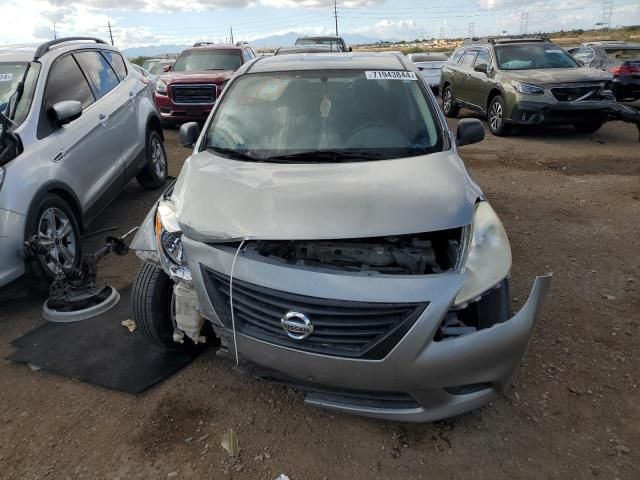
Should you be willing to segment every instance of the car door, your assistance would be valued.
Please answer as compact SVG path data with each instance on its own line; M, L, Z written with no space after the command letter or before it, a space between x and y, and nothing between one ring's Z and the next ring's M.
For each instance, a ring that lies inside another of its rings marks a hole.
M457 91L462 84L461 80L462 74L460 68L460 61L464 55L465 51L463 50L457 50L452 56L450 61L445 64L445 68L449 71L448 75L444 75L449 80L452 90L457 97Z
M112 125L107 121L112 110L111 105L102 98L94 91L73 54L67 54L55 60L49 71L43 99L43 112L48 113L55 103L66 100L78 100L83 106L82 115L77 119L60 127L46 114L41 116L41 123L38 128L38 137L53 136L60 142L61 150L52 161L58 163L55 176L73 189L81 205L86 220L92 219L124 186L124 170L121 160L121 153Z
M120 99L127 107L122 109L119 119L122 130L120 138L120 142L127 179L131 179L139 173L146 147L146 140L145 133L146 122L140 119L142 98L147 92L147 84L140 80L132 67L125 62L120 53L110 50L101 50L102 54L107 60L119 78L120 84L116 89Z
M473 71L473 67L477 54L477 50L467 50L460 63L457 82L454 90L454 94L457 99L469 104L471 103L471 99L473 96L472 92L469 88L468 79L470 78Z
M465 90L467 93L468 102L484 111L487 108L486 101L493 82L493 76L491 56L489 50L485 49L479 49L472 67L466 76L465 83ZM486 65L487 73L476 70L476 66Z

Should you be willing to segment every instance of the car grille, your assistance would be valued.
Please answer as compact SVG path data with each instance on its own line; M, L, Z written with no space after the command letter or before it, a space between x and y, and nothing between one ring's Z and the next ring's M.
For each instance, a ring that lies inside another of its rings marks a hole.
M377 303L344 301L305 296L265 288L234 279L233 288L234 313L237 331L247 336L297 350L335 356L380 359L384 358L408 331L429 303ZM228 329L232 326L229 297L229 277L203 267L203 274L210 299L217 314ZM281 325L281 318L289 311L301 312L308 316L314 328L313 333L303 340L296 340L288 336Z
M602 87L599 85L591 85L589 86L557 87L551 89L552 95L559 101L564 101L595 100L602 95Z
M217 89L216 85L172 85L171 88L173 102L177 104L211 104L215 103Z

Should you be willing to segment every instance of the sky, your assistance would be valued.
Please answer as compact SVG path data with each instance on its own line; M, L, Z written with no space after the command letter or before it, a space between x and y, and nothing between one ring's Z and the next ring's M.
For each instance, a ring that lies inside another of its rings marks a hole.
M334 33L333 0L0 0L0 44L31 43L53 38L54 22L57 36L80 35L97 36L108 39L108 23L111 24L115 43L119 48L171 44L189 44L195 41L226 41L233 26L235 40L253 40L293 31L308 34ZM603 6L612 1L611 26L640 24L640 0L452 0L446 3L438 0L344 0L337 2L340 33L358 34L384 40L467 36L471 27L475 35L520 34L526 26L527 33L579 28L591 28L603 19Z

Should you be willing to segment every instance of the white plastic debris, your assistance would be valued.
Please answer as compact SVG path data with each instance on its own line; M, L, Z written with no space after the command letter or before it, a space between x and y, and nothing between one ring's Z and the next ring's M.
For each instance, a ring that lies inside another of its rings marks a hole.
M290 480L290 478L285 474L281 474L274 480Z
M122 321L121 325L129 330L130 334L131 333L135 332L136 328L137 328L135 323L133 320L129 319Z
M231 457L238 457L239 453L239 445L238 438L235 432L231 428L223 434L221 442L221 446L228 452Z

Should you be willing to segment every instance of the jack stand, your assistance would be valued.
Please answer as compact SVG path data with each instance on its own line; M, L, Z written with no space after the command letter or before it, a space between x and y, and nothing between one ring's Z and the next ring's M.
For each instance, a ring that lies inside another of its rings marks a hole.
M32 237L25 244L25 252L28 257L43 256L48 260L54 262L57 267L56 277L49 289L49 297L44 303L42 313L43 317L50 322L74 322L94 317L103 313L114 307L118 303L120 296L116 289L108 285L100 286L96 285L98 262L112 252L119 256L127 255L129 249L124 240L137 231L137 227L120 237L107 237L105 245L95 253L83 254L79 267L73 271L65 270L60 264L57 259L53 258L37 236Z

